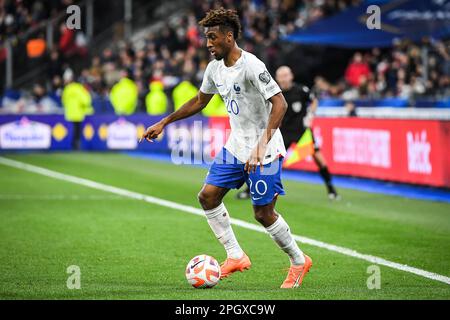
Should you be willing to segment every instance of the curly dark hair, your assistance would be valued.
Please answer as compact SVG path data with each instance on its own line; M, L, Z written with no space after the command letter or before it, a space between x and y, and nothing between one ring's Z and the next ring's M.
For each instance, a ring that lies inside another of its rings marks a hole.
M238 39L241 33L241 26L239 18L237 11L230 9L224 9L222 6L221 8L213 10L208 11L205 18L202 19L199 23L200 26L207 27L211 27L218 26L222 32L226 30L231 30L235 39Z

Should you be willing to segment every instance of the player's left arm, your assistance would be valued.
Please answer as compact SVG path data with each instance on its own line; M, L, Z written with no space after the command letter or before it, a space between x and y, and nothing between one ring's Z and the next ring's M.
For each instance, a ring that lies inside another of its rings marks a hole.
M261 137L259 142L253 151L250 157L246 163L244 170L248 172L255 172L259 162L260 169L263 170L263 162L267 147L267 143L268 144L278 128L280 127L288 106L286 101L282 93L280 92L271 97L269 100L272 104L272 109L268 120L268 124L266 129Z

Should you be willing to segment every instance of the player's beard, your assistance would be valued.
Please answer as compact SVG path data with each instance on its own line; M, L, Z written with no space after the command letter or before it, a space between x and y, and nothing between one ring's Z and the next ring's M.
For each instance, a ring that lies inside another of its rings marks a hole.
M224 59L224 58L228 53L227 49L225 48L221 48L221 52L215 51L215 54L213 55L215 59L216 60L220 60Z
M213 55L215 60L219 60L218 61L223 59L223 55L216 54L218 53L216 52L217 53Z

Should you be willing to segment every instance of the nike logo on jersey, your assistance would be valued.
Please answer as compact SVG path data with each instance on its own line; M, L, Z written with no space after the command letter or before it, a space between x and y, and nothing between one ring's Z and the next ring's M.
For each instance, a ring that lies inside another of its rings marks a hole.
M262 199L263 197L256 198L252 197L252 200L255 201Z

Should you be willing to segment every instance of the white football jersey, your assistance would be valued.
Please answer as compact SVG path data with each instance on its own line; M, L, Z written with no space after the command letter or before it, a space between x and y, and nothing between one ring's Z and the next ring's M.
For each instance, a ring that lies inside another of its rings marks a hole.
M227 150L243 163L247 162L251 154L267 127L272 105L269 99L281 91L276 81L272 79L264 63L251 53L242 50L241 56L232 67L226 67L223 60L214 60L209 63L205 71L200 91L206 94L220 94L225 103L230 120L231 133L225 146ZM281 132L278 128L268 144L263 164L271 163L280 156L285 156L286 152Z

